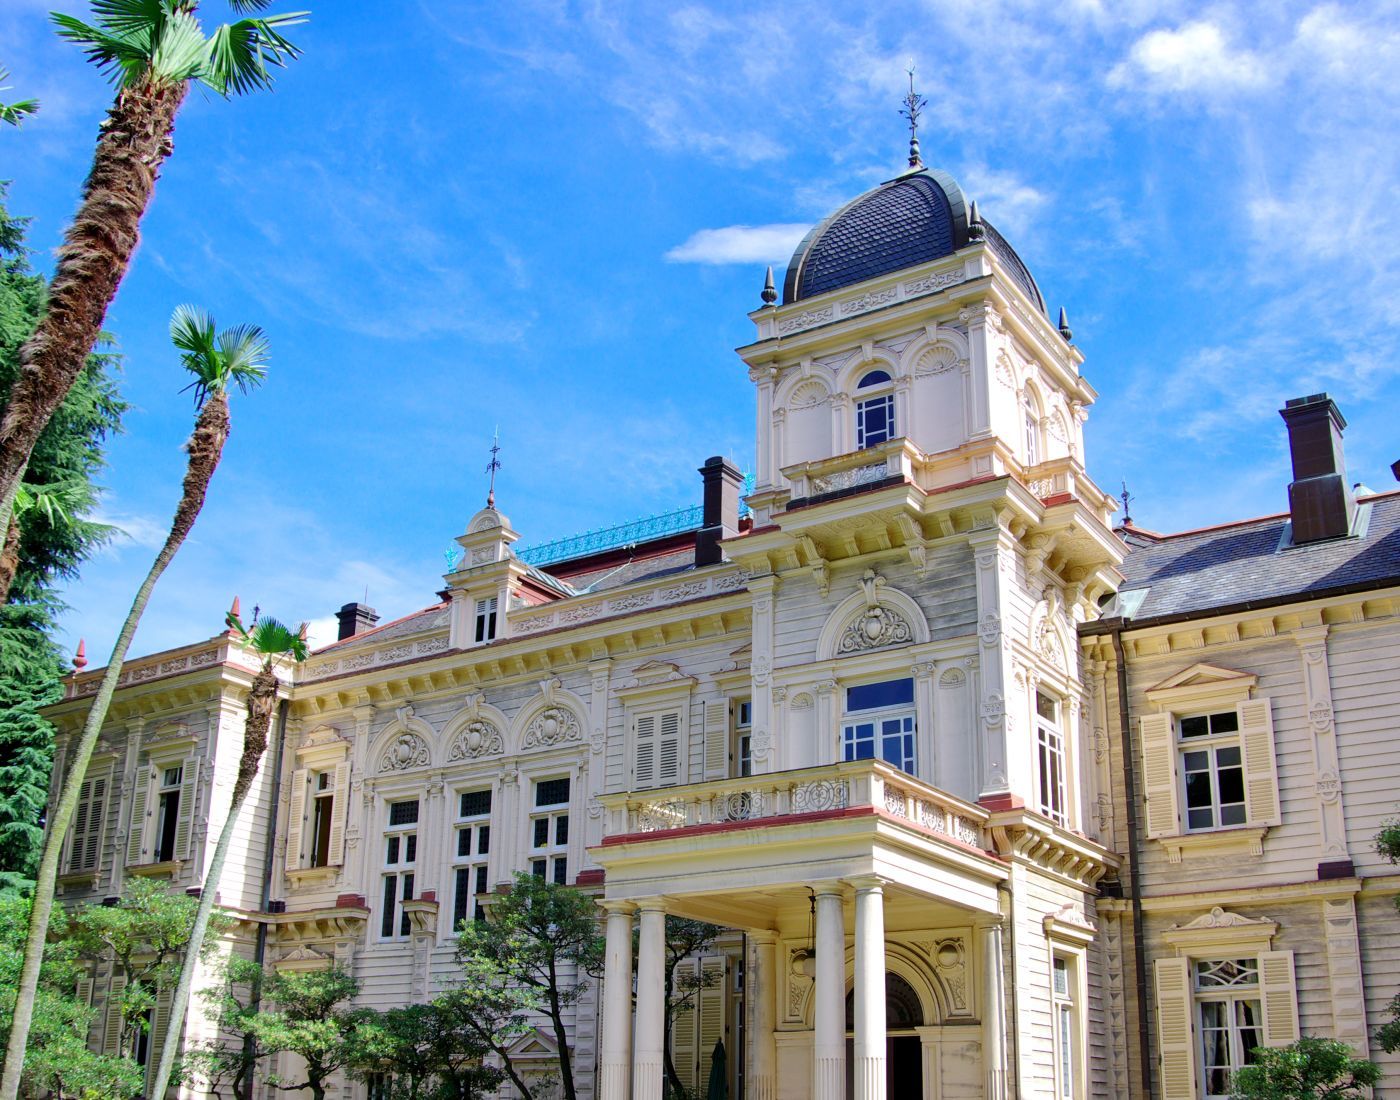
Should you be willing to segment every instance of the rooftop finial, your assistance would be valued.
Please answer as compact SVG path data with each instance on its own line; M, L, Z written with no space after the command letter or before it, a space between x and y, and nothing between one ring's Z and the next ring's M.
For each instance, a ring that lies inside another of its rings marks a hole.
M908 165L912 169L922 167L917 130L919 116L927 101L916 93L914 83L915 69L912 58L907 72L909 77L909 91L904 101L906 107L899 113L909 121L910 138Z
M491 459L486 469L490 477L486 504L487 508L494 508L494 484L496 472L502 467L498 457L500 452L499 441L499 429L497 425L493 438L493 443L490 449Z
M1123 508L1123 517L1122 521L1124 526L1131 525L1130 503L1134 498L1127 489L1125 480L1121 482L1122 490L1120 494L1120 498Z
M1067 343L1072 342L1073 334L1067 319L1067 310L1062 306L1059 312L1058 329L1060 333Z
M73 661L73 665L76 672L80 672L85 669L88 663L86 656L85 639L80 639Z
M761 298L766 306L771 306L776 302L778 297L775 286L772 265L767 267L764 287L761 294Z

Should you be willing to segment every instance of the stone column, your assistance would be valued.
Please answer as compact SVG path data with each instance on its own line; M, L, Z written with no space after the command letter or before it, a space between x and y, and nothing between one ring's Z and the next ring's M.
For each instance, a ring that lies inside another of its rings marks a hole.
M863 878L852 882L855 887L854 1058L854 1100L886 1100L886 1020L883 882L877 878Z
M1006 1100L1007 1094L1004 1030L1006 1024L1002 948L1002 929L1000 924L990 924L983 929L983 952L984 974L982 1004L983 1056L986 1100Z
M666 909L660 900L654 898L640 903L640 923L636 1001L635 1042L633 1064L633 1100L661 1100L663 1091L665 928Z
M599 1100L629 1100L632 1014L632 956L631 947L632 913L636 907L629 902L601 902L607 913L602 1015L603 1032L600 1047Z
M814 1053L813 1100L845 1100L845 1013L844 950L845 934L842 896L837 886L828 885L818 889L816 895Z
M752 949L752 960L748 976L751 1010L751 1080L748 1095L753 1100L776 1100L776 1016L779 987L776 959L776 935L771 932L749 932L749 939Z

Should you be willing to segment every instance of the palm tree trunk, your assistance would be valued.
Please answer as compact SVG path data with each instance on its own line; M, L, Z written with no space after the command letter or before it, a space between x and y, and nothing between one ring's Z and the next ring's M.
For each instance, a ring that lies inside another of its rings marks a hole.
M230 429L226 395L216 391L203 406L187 446L188 460L181 500L173 518L170 533L140 587L120 631L84 727L52 818L47 822L21 971L0 1081L0 1100L17 1100L48 927L53 908L57 872L63 841L76 809L83 780L122 670L125 657L155 584L177 552L197 518Z
M266 749L271 716L276 703L278 683L270 656L260 669L251 686L248 698L243 748L229 812L222 828L207 872L203 878L200 900L192 930L186 946L179 976L172 998L165 1039L150 1095L157 1100L164 1100L174 1065L178 1036L182 1027L196 969L238 817Z
M20 524L11 507L10 518L0 553L0 608L8 602L8 594L19 565Z
M15 490L22 478L37 439L73 385L99 335L110 304L127 269L139 238L139 223L149 203L160 167L171 151L175 117L187 93L187 81L171 83L148 78L119 92L104 122L77 213L64 238L43 318L20 352L21 367L0 420L0 530L8 530ZM0 573L0 605L5 601L13 576ZM0 1086L0 1099L8 1096Z

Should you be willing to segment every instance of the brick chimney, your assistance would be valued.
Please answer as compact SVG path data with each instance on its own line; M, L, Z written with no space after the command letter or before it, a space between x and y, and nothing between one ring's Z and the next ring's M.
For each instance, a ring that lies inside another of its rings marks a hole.
M1341 435L1347 423L1333 400L1325 392L1287 401L1280 413L1287 426L1294 481L1289 484L1289 499L1292 524L1292 540L1295 545L1345 536L1350 533L1356 506L1354 494L1347 481Z
M380 617L375 610L367 605L357 602L344 604L337 614L339 624L338 641L342 641L360 634L373 627Z
M703 483L703 511L702 526L696 537L695 562L697 567L715 564L723 560L723 553L719 544L721 540L738 534L740 488L743 477L736 467L718 455L708 459L699 470Z

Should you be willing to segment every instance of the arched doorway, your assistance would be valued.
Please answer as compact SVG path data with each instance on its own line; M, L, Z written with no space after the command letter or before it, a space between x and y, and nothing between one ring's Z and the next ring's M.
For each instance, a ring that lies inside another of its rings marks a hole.
M925 1023L919 996L907 980L898 974L888 971L885 977L886 1007L886 1095L891 1098L920 1098L924 1096L922 1044L916 1029ZM847 1064L847 1098L854 1097L854 990L846 998Z

